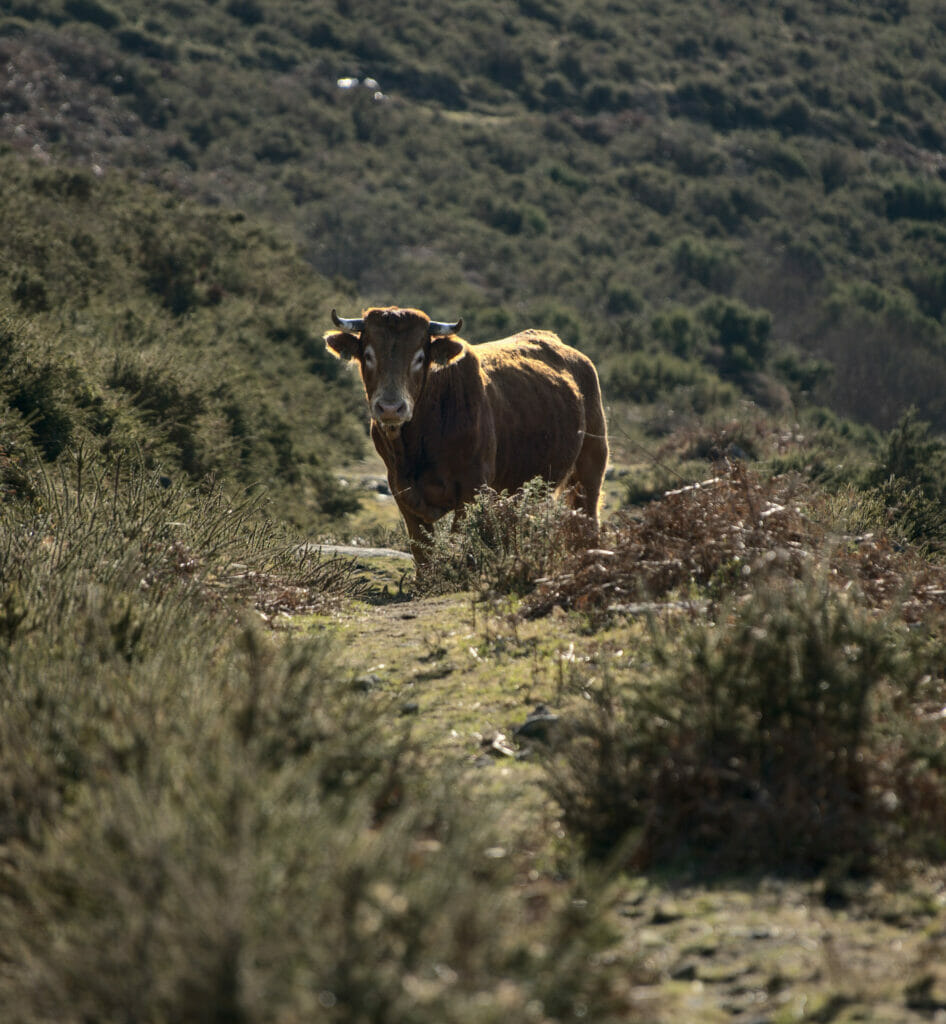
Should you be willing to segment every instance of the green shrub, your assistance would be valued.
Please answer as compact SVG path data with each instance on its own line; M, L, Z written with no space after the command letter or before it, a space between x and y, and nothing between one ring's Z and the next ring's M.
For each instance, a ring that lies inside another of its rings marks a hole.
M668 395L682 387L689 387L706 381L709 375L707 370L695 362L682 359L670 353L655 353L635 352L605 359L599 368L604 392L612 399L618 398L638 402L651 402Z
M297 159L302 155L303 149L297 136L291 131L283 129L271 129L261 134L256 143L254 154L258 160L279 164Z
M810 177L810 171L804 154L801 150L790 144L766 140L762 140L754 152L752 158L754 164L760 168L774 172L778 177L789 181L793 181Z
M796 397L811 397L823 383L831 378L833 368L830 363L822 359L804 356L800 352L788 349L783 351L774 361L774 366L781 378L789 384Z
M75 392L81 393L84 383L81 372L48 348L40 345L35 337L24 324L6 318L0 321L0 399L30 432L33 442L47 460L54 460L71 442L82 418L75 400Z
M899 539L908 543L942 550L946 543L946 441L932 434L929 424L919 419L915 408L911 408L885 438L878 463L868 477L869 488L882 502L886 511L886 529Z
M152 60L163 61L174 61L177 56L177 47L174 42L157 36L151 33L137 28L136 27L118 29L116 36L123 50Z
M694 120L705 121L719 131L729 131L740 128L759 127L765 125L765 116L759 106L752 102L747 102L736 89L728 88L708 79L683 82L674 92L671 99L672 111Z
M264 20L264 8L257 0L228 0L226 7L226 12L247 25L256 25Z
M689 177L703 178L722 174L727 170L728 162L726 154L719 148L696 141L688 132L661 137L658 142L658 157L668 159L676 170Z
M620 178L621 185L628 189L634 200L643 204L663 216L669 216L676 208L678 196L678 186L672 174L661 168L643 163L636 166Z
M830 866L859 870L881 866L896 854L943 857L942 829L946 821L946 744L935 725L918 726L912 703L922 686L930 685L925 660L912 648L900 626L860 607L850 593L838 595L820 581L770 578L756 585L751 600L720 609L716 623L695 623L657 633L655 666L627 677L614 671L604 684L586 689L592 703L573 723L548 767L548 789L561 808L564 825L593 857L617 856L642 868L693 862L717 870L817 871Z
M351 593L352 576L337 575L296 549L286 556L281 532L260 520L254 502L234 506L221 492L184 488L135 468L101 474L79 454L53 475L33 466L33 494L0 502L0 846L6 855L0 897L0 1001L8 1018L26 1024L99 1020L233 1020L316 1019L348 1024L371 1020L424 1024L546 1015L556 1020L587 1012L602 1022L627 1019L587 961L607 939L595 890L566 885L569 894L537 911L521 882L519 854L478 797L449 772L429 772L389 698L354 687L323 638L272 640L249 622L271 576L280 603L291 590Z
M168 369L148 365L139 358L115 359L107 378L108 386L127 392L130 400L142 413L146 421L156 428L148 446L153 449L160 449L162 440L171 446L170 458L192 477L197 478L213 469L213 455L200 441L198 434L198 419L205 410L205 399L200 390L184 384L178 375Z
M946 218L946 190L938 183L917 179L905 179L896 182L884 190L883 198L883 209L889 220L906 219L925 221L938 221Z
M378 818L374 784L352 784L343 803L325 803L320 785L322 748L342 745L360 761L366 754L358 739L397 764L397 750L380 741L379 711L359 695L359 729L352 737L333 736L274 771L260 759L254 742L242 743L211 704L215 725L211 731L186 716L153 767L127 779L113 778L81 795L43 851L24 853L17 873L25 898L0 897L5 915L0 932L8 958L0 984L5 1006L24 1024L55 1019L66 1024L92 1019L237 1020L252 1024L281 1018L321 1020L341 1024L378 1020L399 1024L460 1024L502 1021L510 1011L526 1020L539 1007L551 1020L592 1013L600 1021L626 1019L587 965L596 945L595 899L543 913L542 928L524 922L535 920L496 834L478 824L491 816L450 779L426 787L416 773L397 780L412 787L404 805ZM342 697L331 683L319 682L320 693L333 702ZM298 710L275 699L274 706L292 721ZM309 650L310 676L322 664ZM199 691L203 697L216 681L209 680Z
M681 358L687 358L695 354L701 337L700 328L689 309L682 307L671 307L655 316L651 322L651 333L662 348Z
M710 330L709 342L716 353L711 352L711 357L717 364L721 374L737 379L762 368L766 360L772 323L771 315L765 310L752 309L738 300L726 300L719 298L709 300L699 308L698 315Z
M911 274L908 280L908 286L915 296L920 309L925 315L937 320L941 320L946 312L946 269L939 267L935 267Z
M18 275L12 289L12 297L19 307L26 313L35 313L45 311L50 308L50 302L45 282L42 277L27 270L22 270Z
M100 0L65 0L64 9L67 14L78 20L93 23L107 30L112 29L121 22L121 16L114 8Z
M693 195L694 203L702 218L705 219L707 232L734 234L741 229L746 221L756 222L767 214L767 208L753 189L742 187L714 187L707 185L695 189Z
M844 149L837 148L831 150L820 160L819 171L824 191L827 196L847 184L853 173L854 169L853 160Z
M619 280L610 283L607 293L606 310L610 316L621 316L629 314L639 313L643 307L643 299L634 289Z
M578 546L593 543L593 527L586 517L567 508L546 483L537 478L512 495L483 489L465 509L461 519L450 528L443 520L435 532L430 552L431 565L422 582L426 590L440 591L484 588L497 593L520 595L531 591L537 579L557 573L569 560Z
M771 120L772 125L785 135L804 134L812 128L813 115L807 103L800 97L796 96L788 100L776 111Z
M920 420L915 407L907 411L896 426L889 432L884 441L878 465L873 473L873 482L881 483L892 477L900 478L908 487L918 487L928 498L943 497L946 492L946 442L932 434L929 424Z
M725 247L696 238L683 238L675 245L673 253L673 262L675 271L686 279L694 280L709 290L726 293L732 286L736 275L736 262L732 253Z
M30 481L0 504L0 638L3 647L2 702L5 709L0 774L0 839L35 839L46 817L67 802L75 786L151 749L152 704L141 705L139 717L126 717L127 684L141 675L142 695L150 691L158 703L185 699L172 688L209 671L219 640L231 619L219 613L233 596L273 613L281 608L316 606L326 596L358 593L353 577L292 548L287 534L263 518L259 498L233 503L220 489L187 487L119 460L106 472L80 448L53 471L26 459L22 471Z

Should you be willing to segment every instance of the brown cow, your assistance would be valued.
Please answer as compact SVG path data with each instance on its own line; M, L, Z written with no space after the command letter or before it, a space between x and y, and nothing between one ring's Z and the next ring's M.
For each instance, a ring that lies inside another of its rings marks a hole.
M605 419L596 369L588 358L548 331L528 330L502 340L472 346L455 335L463 323L436 323L418 309L370 308L358 319L331 318L339 330L325 334L326 345L337 357L358 360L371 418L371 437L386 466L390 487L406 524L417 568L424 567L432 523L450 511L461 511L481 487L512 492L536 476L564 489L572 506L597 521L599 497L608 455Z

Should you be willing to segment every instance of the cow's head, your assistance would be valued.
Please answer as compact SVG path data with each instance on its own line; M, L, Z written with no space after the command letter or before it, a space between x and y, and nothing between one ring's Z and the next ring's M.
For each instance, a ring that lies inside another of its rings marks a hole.
M462 324L462 320L452 323L434 322L420 310L390 307L367 309L361 318L353 319L340 318L333 309L332 318L338 330L327 333L324 338L328 349L340 358L358 360L371 417L391 437L396 436L403 425L411 420L417 400L424 386L431 364L446 364L463 352L463 343L454 336Z

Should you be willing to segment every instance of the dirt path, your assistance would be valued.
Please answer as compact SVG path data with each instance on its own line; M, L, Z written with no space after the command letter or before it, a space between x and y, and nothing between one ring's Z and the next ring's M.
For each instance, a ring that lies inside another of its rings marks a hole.
M612 916L616 940L607 968L635 978L634 997L644 1020L688 1024L729 1021L757 1024L870 1021L882 1024L946 1021L946 884L917 874L901 881L830 884L823 880L741 878L704 883L658 874L622 878ZM557 614L536 622L517 622L508 599L486 604L467 593L357 604L335 615L312 618L304 628L330 632L338 639L339 657L357 685L389 696L397 720L408 719L432 772L448 762L471 772L496 802L497 817L546 865L561 837L554 812L541 787L542 767L515 730L540 703L566 717L580 687L594 685L608 662L642 639L643 622L632 617L592 634L579 619ZM403 570L404 552L372 551L368 562L381 576Z

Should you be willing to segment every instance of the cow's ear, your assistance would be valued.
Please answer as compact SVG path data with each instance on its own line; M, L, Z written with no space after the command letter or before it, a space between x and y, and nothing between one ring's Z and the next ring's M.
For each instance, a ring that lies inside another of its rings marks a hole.
M340 359L350 360L359 358L361 354L361 341L360 336L343 331L330 331L323 336L327 349Z
M456 336L448 335L441 337L436 337L431 339L430 357L432 362L439 365L446 365L460 355L463 351L464 345Z

